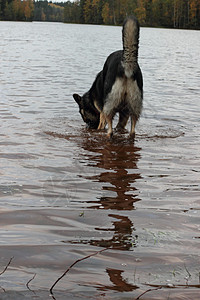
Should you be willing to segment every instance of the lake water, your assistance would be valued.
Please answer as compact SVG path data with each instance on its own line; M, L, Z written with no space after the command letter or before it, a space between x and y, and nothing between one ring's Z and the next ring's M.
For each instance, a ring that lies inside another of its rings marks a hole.
M139 299L199 299L200 289L200 106L200 31L141 28L139 58L144 78L144 107L142 116L136 128L136 137L134 142L129 141L127 132L123 134L115 133L112 142L106 139L105 133L86 129L72 96L74 92L81 94L89 89L96 75L101 69L108 54L121 48L121 27L45 23L28 23L0 22L0 248L0 272L12 260L4 273L0 275L0 299L49 299L49 289L72 263L105 248L109 249L76 263L54 289L54 299L137 299L143 292L149 291Z

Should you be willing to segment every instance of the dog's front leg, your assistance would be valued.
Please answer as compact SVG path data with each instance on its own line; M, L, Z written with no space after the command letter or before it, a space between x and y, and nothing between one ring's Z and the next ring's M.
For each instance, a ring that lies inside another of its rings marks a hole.
M98 130L105 129L106 124L106 120L105 116L103 112L101 112L100 115L100 120L98 128L97 127Z
M107 116L106 117L106 121L108 125L107 137L110 139L111 138L113 134L112 123L112 119L113 119L111 115Z

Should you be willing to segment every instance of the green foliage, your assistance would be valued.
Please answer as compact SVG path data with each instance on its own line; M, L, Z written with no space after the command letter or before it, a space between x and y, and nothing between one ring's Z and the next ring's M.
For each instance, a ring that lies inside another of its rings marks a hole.
M64 12L64 21L68 23L83 23L81 19L81 7L79 2L73 2L68 1L65 5Z
M36 21L61 22L63 22L63 18L64 8L62 4L63 3L58 4L54 4L45 0L46 1L36 1L34 5L34 16L33 20Z

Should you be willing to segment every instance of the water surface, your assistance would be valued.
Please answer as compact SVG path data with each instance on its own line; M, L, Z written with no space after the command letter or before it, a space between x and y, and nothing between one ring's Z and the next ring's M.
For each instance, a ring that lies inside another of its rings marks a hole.
M200 277L200 151L200 118L199 89L200 68L199 64L200 32L194 31L141 28L139 61L144 77L144 110L136 129L135 142L128 140L128 131L123 134L115 133L113 141L107 141L105 133L86 129L72 96L74 92L82 93L88 90L109 53L121 48L121 27L45 23L26 23L0 22L0 211L0 265L2 271L12 256L9 268L1 275L1 299L49 298L49 289L58 277L75 261L104 248L110 249L76 264L54 289L56 299L135 299L144 292L151 288L141 299L199 299ZM27 281L33 279L27 287Z

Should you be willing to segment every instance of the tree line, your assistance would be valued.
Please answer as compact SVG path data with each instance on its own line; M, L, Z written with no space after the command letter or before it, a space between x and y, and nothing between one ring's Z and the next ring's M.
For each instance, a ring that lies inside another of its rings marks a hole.
M45 1L38 1L34 3L34 15L33 20L35 21L39 21L58 22L63 22L64 20L64 3L60 3L56 4L51 2Z
M0 20L27 21L54 21L70 23L120 25L123 23L124 18L128 15L135 14L142 26L160 27L200 29L200 0L104 0L77 0L73 2L70 1L57 3L48 2L47 0L43 1L27 0L0 0Z
M34 5L32 0L27 0L23 1L19 0L0 0L0 20L7 20L18 21L16 20L24 21L28 21L32 20L33 16L34 9Z
M74 2L68 1L65 6L64 13L64 22L83 23L115 25L121 25L126 15L135 14L142 26L162 27L179 28L189 28L200 29L200 0L108 0L104 1L100 0L78 0Z
M46 0L45 1L23 0L0 0L0 20L13 21L52 21L63 22L64 20L64 9L65 3L61 3L55 4Z

